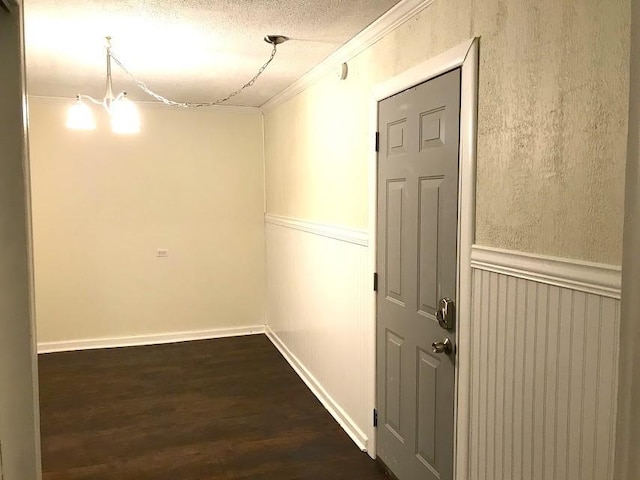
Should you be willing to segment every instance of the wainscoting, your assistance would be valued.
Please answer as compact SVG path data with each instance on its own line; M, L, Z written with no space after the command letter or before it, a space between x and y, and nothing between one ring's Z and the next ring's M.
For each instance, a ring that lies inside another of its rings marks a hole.
M366 450L373 436L372 412L374 407L374 328L371 308L372 284L367 244L367 233L303 222L267 214L266 220L267 264L267 334L296 371L361 449Z
M471 379L470 396L459 400L459 408L469 408L469 480L612 480L615 430L621 268L617 267L474 246L472 253L472 316L470 336ZM268 306L266 332L280 351L357 444L365 450L375 439L370 414L375 402L374 388L375 360L373 353L375 329L371 300L371 281L366 234L266 215Z
M472 254L473 284L470 452L470 480L603 480L613 478L619 318L620 270L615 267L474 247Z

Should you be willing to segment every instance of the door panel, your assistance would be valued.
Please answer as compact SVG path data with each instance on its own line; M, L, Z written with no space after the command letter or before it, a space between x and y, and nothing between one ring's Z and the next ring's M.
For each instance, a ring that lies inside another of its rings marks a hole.
M387 183L387 211L386 238L385 265L387 274L386 291L386 295L388 299L392 299L400 304L404 305L402 294L402 253L403 227L402 229L403 218L402 213L405 196L405 180L392 180Z
M460 70L456 70L379 102L378 213L378 244L377 265L380 294L377 299L377 398L379 415L378 455L400 480L451 480L453 473L455 327L445 331L437 322L436 313L441 298L456 298L458 162L460 93ZM454 348L451 353L432 353L432 342L442 342L448 337Z
M388 134L388 156L399 155L405 153L404 143L406 123L406 119L404 118L389 124L387 128Z
M418 287L419 311L434 316L439 300L438 277L438 240L439 226L438 219L440 186L443 180L443 176L437 177L420 179L418 220L419 224L419 241L418 245L419 271Z
M445 107L441 107L428 112L420 114L420 131L421 135L420 142L420 149L423 150L430 148L437 148L443 146L445 142L444 132L445 134L446 109Z
M418 350L418 371L417 382L418 386L417 427L416 451L420 459L426 464L433 467L435 463L436 437L436 425L437 403L435 392L437 385L437 370L441 360L421 349Z
M401 441L403 440L401 424L401 416L402 410L400 402L401 397L402 373L401 363L402 353L402 348L404 340L388 330L387 333L387 343L385 375L387 385L386 394L385 411L386 425Z

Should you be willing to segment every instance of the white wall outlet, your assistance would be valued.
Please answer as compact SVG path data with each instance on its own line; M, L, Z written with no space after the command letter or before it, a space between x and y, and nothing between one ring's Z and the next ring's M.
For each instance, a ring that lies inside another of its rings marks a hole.
M156 257L167 257L169 256L169 252L168 249L164 248L160 248L156 249Z

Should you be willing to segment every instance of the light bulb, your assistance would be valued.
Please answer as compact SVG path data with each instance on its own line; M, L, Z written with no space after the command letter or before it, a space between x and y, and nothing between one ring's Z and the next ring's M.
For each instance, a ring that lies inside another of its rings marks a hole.
M73 105L71 105L68 111L66 125L68 129L85 130L92 130L96 128L96 123L92 112L88 105L82 102L81 98L79 96Z
M110 109L112 132L120 134L129 134L138 133L140 130L140 118L136 106L122 94L121 96L112 103Z

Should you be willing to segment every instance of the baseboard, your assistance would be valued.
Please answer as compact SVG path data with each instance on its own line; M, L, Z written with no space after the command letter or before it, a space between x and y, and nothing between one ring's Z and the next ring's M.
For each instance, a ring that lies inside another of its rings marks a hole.
M358 427L355 423L299 360L288 348L270 327L266 324L265 329L266 335L312 392L350 437L354 442L363 452L367 451L368 438Z
M107 338L75 340L70 341L44 342L38 343L38 353L41 354L58 352L125 347L172 343L189 341L258 334L265 334L265 325L255 325L245 327L168 333L136 336Z

